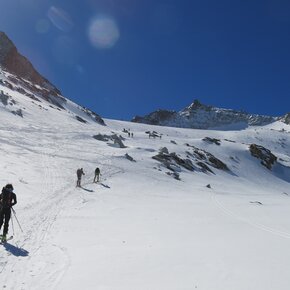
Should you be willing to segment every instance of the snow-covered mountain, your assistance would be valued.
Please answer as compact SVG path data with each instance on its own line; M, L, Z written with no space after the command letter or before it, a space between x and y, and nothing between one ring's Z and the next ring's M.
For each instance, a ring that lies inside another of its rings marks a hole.
M25 118L25 115L30 113L32 107L36 108L41 111L46 110L57 110L63 114L69 114L78 121L85 123L91 120L104 125L104 122L100 116L92 111L76 104L62 96L60 90L58 89L36 71L31 63L23 56L18 52L15 46L5 33L0 31L0 85L9 89L10 90L0 90L0 101L6 110ZM20 96L25 96L30 102L29 106L21 106L19 102L16 99ZM19 93L12 96L11 91Z
M252 126L242 130L200 130L151 125L105 119L106 127L101 121L97 122L91 112L63 97L60 93L42 95L45 88L2 67L1 72L0 132L1 164L0 184L12 183L19 201L15 207L17 220L13 214L9 232L14 238L0 247L0 288L10 290L28 289L91 290L100 289L117 290L185 290L189 289L222 290L289 290L290 247L290 126L279 120L263 126ZM82 188L76 188L76 169L83 167L85 174L82 180ZM101 168L101 179L99 183L93 183L95 167Z
M201 104L197 99L193 103L184 109L178 112L165 110L158 110L143 117L137 116L133 118L132 122L165 126L184 128L207 129L211 128L228 129L238 129L250 126L260 126L275 122L278 118L268 116L253 114L249 114L245 112L228 109L223 109Z

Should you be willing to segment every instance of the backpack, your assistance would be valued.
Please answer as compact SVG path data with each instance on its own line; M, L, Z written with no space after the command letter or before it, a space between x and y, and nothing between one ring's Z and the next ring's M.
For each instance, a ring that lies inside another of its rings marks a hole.
M11 206L13 196L13 192L8 190L5 188L2 189L1 198L1 205L3 208L7 208Z
M95 174L100 174L100 169L98 168L95 169Z

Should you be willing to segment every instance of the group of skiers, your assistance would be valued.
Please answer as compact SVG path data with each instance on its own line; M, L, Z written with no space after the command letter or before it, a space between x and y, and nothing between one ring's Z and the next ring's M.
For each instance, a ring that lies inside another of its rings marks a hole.
M0 233L0 241L2 242L6 242L9 227L9 223L11 216L11 212L15 213L12 207L17 203L17 199L16 195L13 191L14 189L12 184L8 184L2 188L2 192L0 194L0 232L3 225L4 224L3 232L2 236ZM81 179L83 175L85 175L83 168L81 168L77 170L77 187L81 187ZM93 182L99 182L101 173L100 174L100 170L98 167L95 169L95 173Z
M81 187L81 180L83 175L85 175L84 170L83 172L83 168L78 168L76 172L77 176L77 182L76 186L79 187ZM100 169L97 167L95 170L94 174L94 178L93 182L96 183L94 182L99 182L101 173L100 174Z
M130 132L130 129L127 129L123 128L123 132L128 134L128 137L132 137L132 139L134 135L133 132Z

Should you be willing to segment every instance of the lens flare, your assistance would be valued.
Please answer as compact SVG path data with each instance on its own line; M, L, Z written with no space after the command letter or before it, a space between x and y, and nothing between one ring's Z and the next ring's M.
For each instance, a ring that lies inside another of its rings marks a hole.
M105 16L98 16L98 17L92 20L89 26L88 33L89 38L93 46L94 46L99 49L108 49L113 47L117 42L120 37L120 34L118 26L112 18Z
M71 30L73 26L73 22L68 14L68 13L61 9L54 6L51 6L47 14L48 17L55 27L62 31L67 32Z

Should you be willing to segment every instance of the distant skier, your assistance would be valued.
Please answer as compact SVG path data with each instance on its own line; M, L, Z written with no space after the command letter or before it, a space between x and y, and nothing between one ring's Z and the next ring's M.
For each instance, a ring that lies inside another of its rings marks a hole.
M81 181L82 175L86 175L85 174L83 170L83 168L79 168L81 169L78 169L76 173L77 173L77 187L81 187Z
M97 167L95 170L94 183L96 182L96 178L97 178L97 182L99 182L100 173L100 169Z
M13 192L13 188L12 184L7 184L4 188L3 186L2 192L0 195L0 231L4 221L4 226L2 238L2 241L6 241L9 225L9 223L11 215L11 209L17 202L16 194Z

